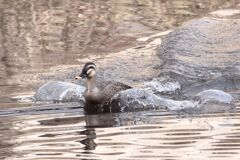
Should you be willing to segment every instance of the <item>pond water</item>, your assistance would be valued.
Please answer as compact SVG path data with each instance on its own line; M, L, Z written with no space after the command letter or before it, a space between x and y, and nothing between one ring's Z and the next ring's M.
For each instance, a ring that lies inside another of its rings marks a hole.
M174 115L165 111L144 112L113 114L105 114L84 116L82 108L79 109L78 105L74 104L59 105L50 106L38 106L29 108L25 108L21 111L15 112L8 111L11 116L1 117L1 140L0 147L1 159L52 159L149 159L224 159L229 156L232 159L239 159L240 141L239 139L240 135L240 116L239 111L235 113L229 113L209 114L190 116Z
M117 2L109 0L96 1L74 0L70 1L58 0L21 0L17 1L1 0L0 5L0 60L0 125L0 159L37 159L41 160L54 159L155 159L224 159L228 158L235 159L240 159L240 120L239 104L236 104L237 108L235 113L224 113L193 115L175 114L160 110L155 111L112 114L85 115L81 106L77 103L37 104L26 100L18 101L11 97L32 95L42 81L52 80L46 78L51 67L63 68L70 65L79 65L78 59L96 56L102 58L113 53L133 46L137 43L136 39L171 29L190 19L203 16L212 11L225 8L232 8L237 6L237 0L192 1L188 0L152 0L136 1L126 0ZM70 75L64 75L63 79L70 79ZM40 74L45 74L44 78L40 76L35 77Z

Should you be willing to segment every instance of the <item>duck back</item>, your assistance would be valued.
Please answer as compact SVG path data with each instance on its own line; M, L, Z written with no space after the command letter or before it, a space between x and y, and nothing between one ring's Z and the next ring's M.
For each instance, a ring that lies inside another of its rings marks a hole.
M125 84L119 82L115 82L108 85L101 91L100 92L102 99L101 103L92 103L87 102L85 106L85 111L89 114L103 113L116 112L111 110L110 102L112 97L119 92L125 90L133 88Z

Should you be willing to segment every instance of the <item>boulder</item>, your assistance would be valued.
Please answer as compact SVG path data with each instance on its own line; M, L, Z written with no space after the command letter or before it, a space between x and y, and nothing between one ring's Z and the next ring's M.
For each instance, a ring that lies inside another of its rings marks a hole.
M142 89L131 89L122 91L115 95L112 99L111 104L111 108L112 112L118 112L141 111L154 110L165 109L170 111L190 113L209 113L218 112L229 111L235 108L233 104L233 97L229 94L225 92L218 90L206 90L195 95L193 99L187 100L174 100L155 95L149 91Z
M44 84L39 88L34 96L35 100L40 101L54 101L58 102L59 101L64 102L83 101L84 101L83 92L84 94L85 87L75 84L67 82L57 81L51 81L53 82L48 82Z
M176 80L180 83L183 90L188 89L192 86L202 84L212 80L212 84L217 85L214 80L221 79L221 82L232 80L231 86L226 83L221 83L222 89L228 89L225 87L231 87L236 85L240 88L240 77L240 19L227 19L205 18L201 18L187 22L180 27L169 34L164 38L160 48L158 51L158 56L163 60L163 64L160 68L162 72L160 77L168 77L171 79ZM202 92L205 88L202 85L203 90L197 90Z

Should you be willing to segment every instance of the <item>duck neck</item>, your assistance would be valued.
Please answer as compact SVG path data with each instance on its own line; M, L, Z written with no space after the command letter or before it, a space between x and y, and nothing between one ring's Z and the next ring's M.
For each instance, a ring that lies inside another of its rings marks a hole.
M89 93L90 92L94 92L98 91L98 89L96 85L96 77L91 77L93 78L87 79L87 92Z

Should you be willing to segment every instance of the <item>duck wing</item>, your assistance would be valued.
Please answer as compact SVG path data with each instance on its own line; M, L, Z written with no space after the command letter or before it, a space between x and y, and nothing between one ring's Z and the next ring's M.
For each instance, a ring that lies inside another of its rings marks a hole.
M104 97L105 102L106 101L109 101L115 94L123 90L126 90L132 88L131 86L118 82L113 82L115 83L112 83L108 85L103 89L102 93Z

